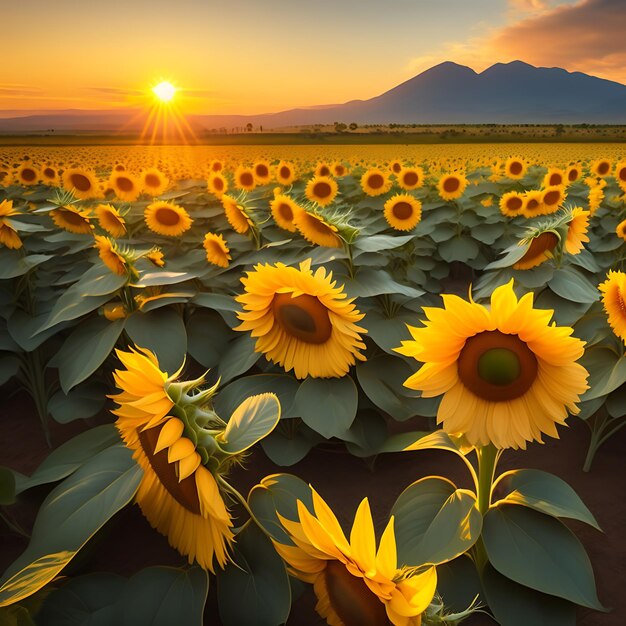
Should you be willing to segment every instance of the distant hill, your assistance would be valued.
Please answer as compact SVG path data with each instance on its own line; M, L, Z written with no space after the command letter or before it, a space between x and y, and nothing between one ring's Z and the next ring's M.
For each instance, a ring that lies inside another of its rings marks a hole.
M271 114L253 115L210 115L190 116L190 120L195 130L244 127L249 123L267 128L321 124L339 122L363 124L460 124L493 123L502 124L529 123L546 124L557 123L626 124L626 85L577 72L569 72L563 69L535 67L519 60L509 63L498 63L479 73L468 67L451 62L443 62L378 96L367 100L354 100L343 104L294 109ZM135 132L142 128L146 117L140 111L70 111L0 119L0 132L43 132L51 128L57 133L72 131Z

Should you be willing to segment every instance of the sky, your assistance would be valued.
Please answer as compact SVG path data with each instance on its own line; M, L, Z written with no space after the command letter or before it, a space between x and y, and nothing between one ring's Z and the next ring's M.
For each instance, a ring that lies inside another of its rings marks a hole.
M0 117L16 113L71 109L117 109L145 105L151 87L165 79L178 86L179 107L187 114L255 114L374 97L442 61L453 61L481 71L494 63L519 59L537 66L560 67L626 83L626 0L314 0L75 0L0 0L3 27L2 40L5 60L0 67Z

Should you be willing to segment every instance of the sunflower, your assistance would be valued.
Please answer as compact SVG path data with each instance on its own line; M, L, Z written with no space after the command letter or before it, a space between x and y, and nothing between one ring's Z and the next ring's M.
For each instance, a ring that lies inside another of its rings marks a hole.
M542 186L545 187L565 185L566 181L566 174L559 168L552 167L548 169L548 170L543 179Z
M572 164L566 169L565 176L568 183L572 183L577 181L580 177L582 173L582 169L580 164Z
M502 195L499 202L499 207L502 214L508 217L514 217L521 214L524 204L524 197L520 192L512 191Z
M599 184L590 189L588 197L588 209L592 217L599 207L600 207L605 196L603 188Z
M49 214L56 226L74 234L90 234L94 226L90 222L91 217L88 211L82 211L78 208L70 204L53 210Z
M620 338L626 343L626 273L619 271L609 271L607 275L607 279L598 287L602 294L602 300L604 309L608 317L608 322L616 336Z
M155 201L146 207L144 214L145 221L150 230L160 235L176 237L189 230L192 224L192 220L185 209L172 202L160 201Z
M123 237L126 233L126 227L124 219L116 208L109 204L100 204L95 207L95 212L101 227L111 235L118 238Z
M332 178L328 176L315 176L313 179L309 180L305 188L305 194L308 199L315 202L321 206L326 206L332 203L336 196L338 191L338 186L336 181Z
M289 185L295 181L296 177L294 168L292 164L284 161L280 161L276 169L276 177L277 181L284 185Z
M20 249L23 245L21 239L17 233L17 231L10 219L11 216L18 215L19 211L13 207L13 203L12 200L4 200L0 202L0 243L10 249Z
M368 331L356 325L364 316L356 308L352 299L348 299L342 287L337 285L322 266L313 273L309 259L300 263L299 269L279 263L273 266L259 264L241 280L244 286L244 293L235 299L243 306L244 311L237 314L242 323L234 330L249 331L256 340L255 350L264 354L267 359L282 366L288 372L293 369L297 378L302 379L308 376L319 378L343 377L357 360L366 360L360 351L366 348L359 335Z
M384 207L384 215L387 222L394 230L405 231L412 230L419 222L421 218L421 202L409 194L396 194L385 202Z
M108 182L109 187L113 190L116 196L121 200L129 202L135 202L141 193L141 184L137 178L127 172L117 172L113 171Z
M206 252L207 261L213 264L224 268L228 267L231 258L230 251L223 236L209 232L205 236L203 244Z
M338 228L333 224L324 219L321 215L302 209L293 215L293 222L304 238L311 243L324 247L339 248L342 246L342 240L338 234Z
M566 252L572 255L578 254L583 250L585 242L589 242L589 238L587 235L589 224L590 212L586 211L579 207L575 207L571 213L571 219L568 224L568 229L565 244Z
M30 163L25 161L18 169L15 176L16 180L22 185L28 186L37 184L41 178L41 175L37 168Z
M207 181L207 185L208 191L214 195L219 199L223 196L222 195L228 191L228 181L222 173L218 172L215 172L210 174Z
M468 183L467 179L463 175L454 173L442 176L437 185L438 191L441 198L446 201L453 200L461 197Z
M544 213L547 214L556 212L560 208L566 197L565 188L563 185L546 187L542 192L541 202L544 207Z
M509 157L505 163L504 168L505 175L509 178L514 179L521 179L526 172L527 167L527 163L522 159L518 157Z
M48 164L41 167L41 177L44 183L49 185L53 185L55 186L59 184L59 175L55 167Z
M71 168L64 171L62 178L63 186L67 189L73 192L76 197L80 199L88 199L98 197L100 193L97 179L94 173L86 169L80 168Z
M611 171L611 162L607 159L599 159L591 163L590 170L593 174L598 177L604 177L609 175Z
M392 183L388 176L388 174L377 168L370 168L361 176L360 183L361 187L366 194L373 197L386 193L391 187Z
M259 161L254 164L253 168L255 180L258 185L262 185L266 184L270 182L271 177L270 164L266 161Z
M621 161L616 164L615 171L615 177L618 183L622 190L626 191L626 161Z
M561 240L559 235L554 230L537 230L533 236L525 238L518 243L522 246L527 246L526 253L513 265L513 269L524 270L533 268L554 257L554 252L559 245Z
M626 242L626 219L618 224L615 231L617 236L625 240Z
M413 190L422 186L424 179L424 174L422 168L418 167L413 167L409 168L402 168L398 174L397 182L400 187L405 190Z
M245 208L232 197L230 195L224 194L221 199L222 205L224 209L227 220L235 232L242 234L248 233L253 226L254 228L254 223L248 214Z
M164 193L169 184L169 179L159 170L155 168L150 168L141 172L140 178L143 191L148 195L152 197L156 197Z
M418 574L416 568L397 567L396 543L393 516L387 523L377 550L375 532L368 498L363 499L357 509L348 541L335 515L326 502L311 488L313 507L312 514L301 501L297 501L297 522L277 514L291 542L291 546L274 540L276 550L288 565L289 574L312 585L317 598L316 611L331 625L391 624L395 626L420 626L422 614L432 601L436 589L437 575L434 565L425 565Z
M346 176L348 173L348 169L343 163L339 162L335 162L330 165L332 175L339 178Z
M294 221L296 214L303 210L302 208L297 205L295 201L285 194L279 193L275 193L274 199L270 203L271 214L278 226L290 232L296 232L298 229Z
M145 254L145 258L155 266L158 267L164 267L165 265L164 255L160 248L154 247Z
M327 163L323 162L318 162L315 169L314 174L317 177L328 177L332 175L331 167Z
M224 164L221 160L217 159L214 160L210 162L209 168L211 172L221 172L224 168Z
M123 255L121 255L112 241L107 237L96 235L94 246L98 251L100 258L103 262L114 274L122 276L126 274L128 269L126 260Z
M390 171L397 175L398 174L400 173L403 168L403 164L401 160L397 159L395 159L390 162L389 167Z
M564 424L569 412L575 415L580 411L576 404L587 388L588 373L577 361L584 353L584 342L571 336L573 329L549 324L553 311L533 309L533 293L528 293L518 300L511 281L492 292L490 308L449 294L443 295L444 309L424 307L427 321L422 328L408 327L413 339L402 343L397 351L422 363L421 368L404 382L405 386L422 392L422 397L432 397L444 394L438 410L437 420L448 434L463 435L470 444L477 446L493 444L498 448L526 448L527 443L535 440L541 442L543 433L558 438L556 423Z
M523 198L522 214L529 219L546 213L546 208L543 204L543 192L539 190L529 190L524 193Z
M245 190L250 191L254 190L256 186L256 182L254 170L251 168L240 165L237 168L234 175L235 179L235 184L237 188Z
M182 420L171 415L174 404L167 391L167 386L173 379L159 369L158 360L149 350L132 350L129 352L115 351L126 369L114 371L115 382L122 392L112 397L119 407L112 411L118 417L116 425L126 445L134 451L133 457L142 468L144 473L136 495L136 501L152 526L167 537L170 545L188 557L190 564L195 559L200 566L212 572L214 558L222 569L229 558L228 551L233 539L232 522L213 473L201 463L201 458L192 439L185 436L185 425Z

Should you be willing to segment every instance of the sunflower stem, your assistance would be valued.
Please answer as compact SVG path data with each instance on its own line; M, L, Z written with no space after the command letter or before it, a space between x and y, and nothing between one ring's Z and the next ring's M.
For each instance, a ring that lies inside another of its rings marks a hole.
M483 517L488 511L490 507L492 490L497 463L501 453L492 443L485 446L479 447L476 450L478 461L478 491L477 496L478 508ZM481 536L474 546L474 557L477 570L481 575L489 559Z

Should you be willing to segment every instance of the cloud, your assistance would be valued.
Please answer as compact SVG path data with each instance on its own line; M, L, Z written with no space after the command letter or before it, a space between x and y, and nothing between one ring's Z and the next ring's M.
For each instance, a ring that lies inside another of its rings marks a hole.
M115 96L130 96L141 95L144 93L140 90L120 88L98 87L89 87L85 89L87 89L90 91L95 91L99 93L104 94Z
M38 88L26 85L12 84L0 85L0 97L9 97L13 98L22 96L27 97L36 97L42 95L43 91Z

